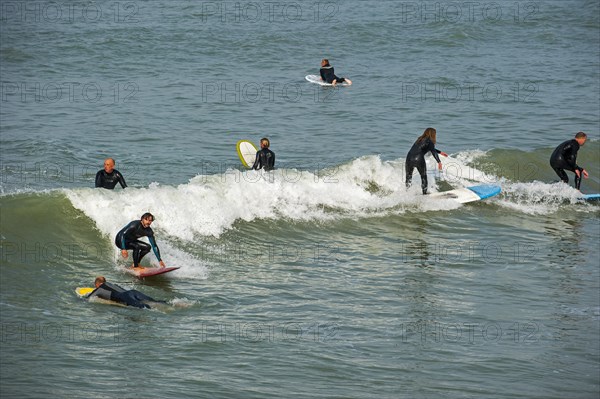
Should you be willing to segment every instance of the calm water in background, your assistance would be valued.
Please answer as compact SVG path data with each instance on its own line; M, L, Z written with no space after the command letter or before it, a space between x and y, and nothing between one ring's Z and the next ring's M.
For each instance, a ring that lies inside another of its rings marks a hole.
M574 189L559 184L547 161L554 147L582 129L592 136L577 159L590 173L582 192L600 191L599 99L600 7L596 1L438 2L121 2L69 3L41 2L1 2L0 48L1 94L1 147L0 396L5 397L241 397L492 397L597 397L599 390L599 206L579 202ZM452 155L431 190L481 182L501 184L503 195L484 202L462 206L432 201L404 188L403 158L415 139L428 125L438 129L438 147ZM111 241L118 229L148 210L156 215L155 231L166 264L182 268L168 275L142 281L131 279ZM83 302L73 293L76 286L88 286L97 274L170 303L149 311ZM238 139L270 137L279 169L270 174L243 171L234 148ZM113 156L131 188L109 192L90 189L106 156ZM316 73L322 57L329 58L338 75L353 79L353 87L332 89L309 84L303 76Z

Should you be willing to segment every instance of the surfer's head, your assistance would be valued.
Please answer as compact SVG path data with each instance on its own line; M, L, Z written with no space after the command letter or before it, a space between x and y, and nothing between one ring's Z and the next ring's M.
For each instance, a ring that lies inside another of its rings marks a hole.
M105 277L101 276L97 276L95 280L95 287L97 288L106 282L106 281Z
M417 141L421 141L427 139L428 137L431 141L431 142L435 144L436 142L436 129L429 127L428 127L420 137L419 137Z
M149 227L154 220L154 216L151 213L147 212L148 213L144 213L141 217L141 222L143 227L145 228Z
M270 142L268 138L261 138L260 143L261 148L269 148L270 144Z
M329 60L327 59L322 59L321 63L321 67L324 67L329 66Z
M583 132L579 131L575 136L575 139L581 147L582 146L585 144L585 143L587 139L587 134Z
M113 158L106 158L104 162L104 170L108 173L112 173L113 170L115 165L115 162Z

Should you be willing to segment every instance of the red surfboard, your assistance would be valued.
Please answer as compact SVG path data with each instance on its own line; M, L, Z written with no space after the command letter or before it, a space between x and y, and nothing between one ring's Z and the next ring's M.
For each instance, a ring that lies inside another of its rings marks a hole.
M139 267L135 268L128 268L126 271L140 278L148 277L162 274L170 272L178 269L181 267L167 267L163 268L157 267L149 268L151 267Z

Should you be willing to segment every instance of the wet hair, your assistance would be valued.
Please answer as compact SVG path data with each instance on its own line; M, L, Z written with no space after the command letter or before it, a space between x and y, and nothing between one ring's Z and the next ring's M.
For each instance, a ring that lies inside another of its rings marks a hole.
M151 213L147 212L143 214L140 219L142 220L146 219L151 218L153 222L155 220L154 216Z
M324 58L323 60L322 58L321 65L324 66L328 66L329 64L329 60Z
M417 140L417 142L420 142L428 138L435 144L436 142L436 129L429 127L427 128L426 128L424 132Z
M266 144L267 149L270 145L270 142L268 138L261 138L260 142L261 144L266 143Z
M587 138L587 134L583 132L579 131L581 132L578 132L575 136L576 139L581 138Z
M106 281L105 277L101 276L97 276L99 277L96 277L95 282L94 284L96 285L100 285L105 283Z

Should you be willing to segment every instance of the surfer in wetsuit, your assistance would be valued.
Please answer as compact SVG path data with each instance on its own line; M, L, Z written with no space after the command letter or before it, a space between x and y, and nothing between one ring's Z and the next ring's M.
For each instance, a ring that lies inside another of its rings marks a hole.
M123 176L118 170L114 169L115 163L114 159L108 157L104 162L104 168L98 171L96 175L95 182L95 188L115 189L114 188L118 182L124 190L127 186Z
M166 267L161 258L159 249L156 244L153 231L150 226L154 220L154 216L148 212L142 215L140 220L136 220L131 222L118 232L115 238L115 244L120 249L123 257L127 259L128 255L127 250L133 250L133 267L138 267L142 258L152 249L162 268ZM137 239L144 236L148 237L150 245Z
M274 169L275 159L275 153L269 149L270 143L268 138L262 138L260 141L261 150L257 151L255 161L251 169L258 170L264 168L265 171L269 171Z
M427 152L431 152L438 164L439 171L443 168L438 153L446 157L449 155L435 148L436 138L436 129L429 127L424 132L416 141L408 152L405 163L406 177L406 185L407 189L411 185L414 168L416 167L421 177L421 184L423 195L427 194L428 182L427 177L425 157Z
M352 84L352 82L349 78L337 77L334 72L334 68L330 65L328 59L323 59L321 62L320 75L322 80L335 86L339 83L347 82L348 86Z
M95 290L90 293L87 297L95 296L107 300L118 302L130 306L141 308L151 308L145 301L166 303L163 301L158 301L136 290L126 290L116 284L106 282L105 276L98 276L95 280Z
M564 183L568 184L569 180L565 170L571 171L575 173L575 188L579 190L580 189L582 174L584 178L588 178L588 172L584 169L578 166L576 162L577 154L580 147L584 145L587 139L586 133L582 132L578 132L574 139L568 140L560 144L553 152L550 158L550 165Z

